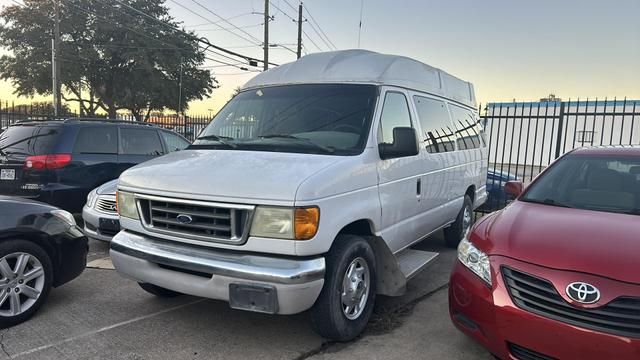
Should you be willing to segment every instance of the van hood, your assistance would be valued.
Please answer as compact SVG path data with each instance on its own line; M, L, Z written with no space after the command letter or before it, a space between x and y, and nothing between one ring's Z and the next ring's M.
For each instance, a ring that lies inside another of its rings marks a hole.
M249 199L293 202L298 188L304 180L325 168L341 160L341 156L271 152L232 150L184 150L150 160L130 168L120 176L118 186L133 188L140 191L182 193L192 195L202 195L212 198L228 198L230 202L239 199Z
M471 237L471 241L480 249L490 255L500 255L550 268L586 273L632 283L640 284L640 272L631 270L637 268L637 256L640 252L640 216L557 207L520 201L515 201L505 209L480 222Z

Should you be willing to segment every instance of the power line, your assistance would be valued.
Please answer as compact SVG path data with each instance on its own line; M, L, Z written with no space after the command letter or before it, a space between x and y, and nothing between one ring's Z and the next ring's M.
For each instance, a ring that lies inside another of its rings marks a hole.
M142 36L156 41L169 46L165 49L172 49L185 52L190 50L178 47L174 45L168 43L164 41L148 35L137 30L126 26L121 26L128 30L138 34ZM91 12L76 5L70 4L75 7L84 13L88 15L92 15L99 19L109 23L112 23L107 19L100 16L94 12ZM205 56L205 59L230 66L240 67L227 62ZM216 52L210 51L211 53L225 58L232 61L237 61L237 60L222 54ZM161 23L170 27L175 30L180 31L172 26L164 22L160 21ZM128 16L132 16L131 15L118 11L121 13ZM191 35L186 33L184 34ZM150 17L154 19L156 18Z
M215 29L198 29L198 31L226 31L231 29L229 28L219 28ZM245 29L258 27L264 25L264 23L259 23L261 24L256 24L244 26L241 26L238 28Z
M212 44L209 40L204 37L200 38L183 30L181 30L174 26L145 13L119 0L114 0L117 2L152 20L164 25L170 28L175 31L180 32L193 39L197 41L206 45L205 51L212 51L207 48L210 47L228 54L231 55L242 58L250 62L263 62L263 60L258 59L237 53L238 52L230 51L223 47ZM194 12L188 8L184 8L202 18L210 23L213 23L208 19L201 16L201 15ZM270 63L271 65L278 66L278 64ZM181 6L183 5L177 4ZM174 0L171 1L175 2Z
M335 50L337 50L337 48L333 42L331 40L326 34L320 25L315 19L306 6L304 9L309 16L311 20L311 25L315 32L315 29L313 25L314 23L320 31L324 37L323 42L325 38L326 39L325 44L331 48L331 47ZM322 40L322 35L321 37L319 33L318 35ZM285 0L286 4L287 3L289 2ZM328 45L327 43L328 40Z
M260 43L260 40L251 34L245 31L237 26L226 19L225 19L206 7L196 0L190 0L206 11L212 14L218 18L222 21L230 25L241 32L245 34L259 43ZM234 34L236 34L235 33L231 31L227 31ZM172 2L177 3L175 0L172 0Z
M320 51L323 51L323 49L318 46L318 45L303 29L303 33L306 38Z
M237 18L248 15L252 15L254 13L250 12L246 12L241 14L226 18L226 20L229 20ZM199 27L202 26L208 25L212 24L209 22L205 22L207 23L203 23L194 25L186 25L185 28ZM220 20L218 21L217 21L214 23L219 23L224 21Z
M303 33L308 40L320 51L324 51L323 50L303 29ZM283 14L292 20L292 21L297 23L297 20L292 17L281 9L276 5L272 3L271 6L275 7L278 10ZM331 49L332 48L328 45L329 49ZM318 36L322 39L322 38L319 34ZM291 6L290 4L287 5Z
M294 22L297 22L297 20L285 12L283 10L273 3L270 3L270 5L277 9L277 10L290 19Z

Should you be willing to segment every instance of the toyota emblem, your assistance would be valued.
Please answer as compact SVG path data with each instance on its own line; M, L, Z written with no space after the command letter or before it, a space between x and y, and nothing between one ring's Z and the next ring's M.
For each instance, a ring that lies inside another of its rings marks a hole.
M176 216L176 219L179 223L184 224L190 224L193 220L191 216L184 214L180 214Z
M600 299L600 291L594 286L590 284L583 282L573 282L567 286L566 291L567 296L573 300L580 303L585 304L592 304L598 302Z

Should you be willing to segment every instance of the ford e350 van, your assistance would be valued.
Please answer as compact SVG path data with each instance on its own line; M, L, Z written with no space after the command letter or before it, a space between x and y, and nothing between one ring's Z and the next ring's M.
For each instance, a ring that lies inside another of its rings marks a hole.
M438 254L408 248L439 229L444 229L447 243L455 247L471 228L473 210L485 201L486 145L476 111L473 86L440 70L408 58L358 50L313 54L257 75L217 115L188 149L161 157L127 170L119 179L117 198L122 230L112 241L110 254L117 272L138 282L144 290L159 296L173 296L181 293L228 301L232 308L276 314L294 314L310 309L315 330L326 338L345 342L357 336L364 328L372 312L376 294L402 295L408 279L434 260Z

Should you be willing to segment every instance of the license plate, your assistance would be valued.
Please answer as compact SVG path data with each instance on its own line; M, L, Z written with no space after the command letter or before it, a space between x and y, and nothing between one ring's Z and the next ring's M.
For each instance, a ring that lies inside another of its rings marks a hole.
M120 230L120 225L118 220L99 218L99 229L104 230L112 232L119 232Z
M15 169L0 169L0 180L15 180Z

